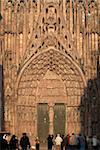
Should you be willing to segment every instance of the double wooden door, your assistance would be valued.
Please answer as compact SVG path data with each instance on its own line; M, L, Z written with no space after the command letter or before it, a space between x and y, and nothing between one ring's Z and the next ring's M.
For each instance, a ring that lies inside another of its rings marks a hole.
M50 119L49 116L49 108L48 104L44 103L40 103L42 104L38 104L37 110L38 114L37 123L37 128L38 136L39 138L42 143L46 143L46 140L48 136L49 132L49 122L50 124L49 119ZM65 105L61 103L57 103L59 104L55 104L53 108L54 113L53 120L53 134L55 135L59 133L61 134L65 134L65 128L66 118L66 114Z

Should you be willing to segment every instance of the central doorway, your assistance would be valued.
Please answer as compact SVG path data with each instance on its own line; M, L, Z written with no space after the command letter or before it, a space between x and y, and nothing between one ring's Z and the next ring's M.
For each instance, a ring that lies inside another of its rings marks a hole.
M37 106L37 115L38 113L37 122L37 130L38 136L40 140L41 143L45 144L47 142L47 138L50 130L50 116L49 112L50 113L49 109L50 109L49 105L46 103L39 103ZM64 135L65 133L66 116L66 111L65 104L63 103L56 103L55 105L54 103L53 110L53 121L52 119L53 135L56 136L59 132L59 134Z

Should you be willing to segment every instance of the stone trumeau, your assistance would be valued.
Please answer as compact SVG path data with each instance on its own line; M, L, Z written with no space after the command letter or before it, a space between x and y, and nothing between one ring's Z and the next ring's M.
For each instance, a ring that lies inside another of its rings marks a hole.
M90 97L91 92L93 92L91 99L95 98L96 103L94 107L96 108L97 112L94 112L94 117L99 111L99 99L100 92L99 88L100 84L96 85L97 79L97 64L100 64L100 27L99 23L100 11L100 4L99 0L1 0L1 14L2 18L0 21L0 64L3 65L3 75L4 79L3 83L4 93L4 130L9 131L21 137L22 132L27 132L32 142L36 136L40 137L42 142L45 134L37 130L42 130L42 127L48 128L47 133L56 134L55 128L56 112L59 107L63 108L63 104L65 109L65 123L64 134L73 132L77 133L81 132L87 135L97 134L100 137L100 132L98 128L100 121L96 122L96 117L92 118L92 109ZM41 111L42 118L44 116L44 124L39 122L39 114L38 110ZM45 116L42 110L46 111L47 108L50 117ZM90 85L93 81L93 86L91 90ZM87 109L91 107L91 109Z

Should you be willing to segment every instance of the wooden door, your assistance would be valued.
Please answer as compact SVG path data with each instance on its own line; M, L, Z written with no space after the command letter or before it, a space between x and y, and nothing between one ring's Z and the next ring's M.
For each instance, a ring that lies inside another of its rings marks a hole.
M61 103L62 104L55 104L54 109L54 135L57 135L58 133L62 135L66 134L65 133L65 129L66 115L65 105Z
M38 136L41 142L42 143L46 143L47 138L49 133L49 118L48 109L48 105L44 103L40 103L42 104L38 104L38 109L37 107L38 111L37 109L38 113L37 128Z

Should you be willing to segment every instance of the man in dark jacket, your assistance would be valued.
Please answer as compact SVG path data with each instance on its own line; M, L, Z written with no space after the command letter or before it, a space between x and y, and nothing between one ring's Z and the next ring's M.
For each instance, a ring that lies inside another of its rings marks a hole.
M30 148L31 147L30 144L28 136L27 137L26 133L23 133L23 134L20 140L20 145L22 149L23 150L27 150L28 146Z
M50 134L47 138L47 140L48 150L52 150L53 142L53 136L51 135Z

